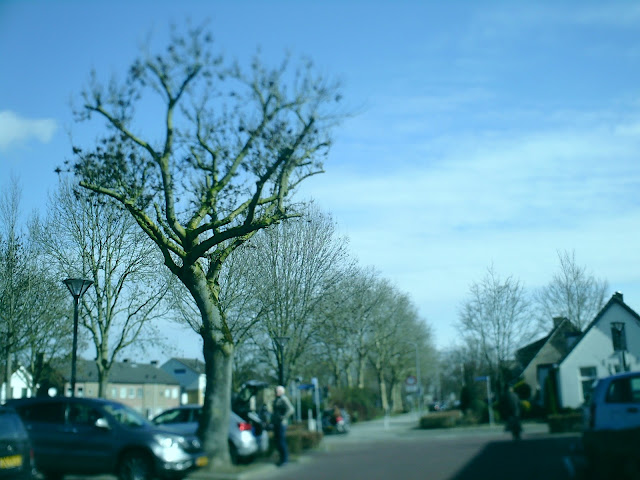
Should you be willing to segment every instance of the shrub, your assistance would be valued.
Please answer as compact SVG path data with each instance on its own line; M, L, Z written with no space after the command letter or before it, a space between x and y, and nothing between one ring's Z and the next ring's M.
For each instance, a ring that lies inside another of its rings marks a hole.
M461 410L450 410L452 411L447 411L432 413L422 416L420 420L420 428L425 429L450 428L456 426L461 420L463 416Z
M330 390L330 396L328 403L330 406L337 405L347 411L351 416L352 422L363 421L378 417L382 412L376 405L377 393L369 389L351 388L341 388L335 387Z

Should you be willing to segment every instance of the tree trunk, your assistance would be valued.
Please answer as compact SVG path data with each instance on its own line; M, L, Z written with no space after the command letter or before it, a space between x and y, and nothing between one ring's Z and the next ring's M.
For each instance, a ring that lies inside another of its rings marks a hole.
M203 327L201 334L203 339L203 351L205 362L206 382L202 419L197 433L203 439L204 448L211 460L209 467L212 471L221 465L231 464L228 448L228 433L231 397L233 346L229 343L221 346L215 339L211 331L207 333Z
M383 372L381 367L376 366L376 372L379 385L379 391L381 399L381 403L383 410L386 414L390 413L389 410L389 404L387 391L387 387Z

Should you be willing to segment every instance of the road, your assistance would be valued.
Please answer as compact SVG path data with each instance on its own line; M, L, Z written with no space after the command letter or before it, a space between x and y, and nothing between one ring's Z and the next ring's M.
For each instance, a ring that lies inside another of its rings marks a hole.
M415 429L416 421L413 416L403 416L386 421L370 422L360 425L354 425L349 435L325 437L323 449L303 457L299 461L278 469L262 472L257 478L285 480L303 479L308 480L374 479L433 480L569 480L575 478L571 457L579 438L579 434L567 435L548 435L546 425L527 425L521 441L515 442L499 427L487 427L430 431Z

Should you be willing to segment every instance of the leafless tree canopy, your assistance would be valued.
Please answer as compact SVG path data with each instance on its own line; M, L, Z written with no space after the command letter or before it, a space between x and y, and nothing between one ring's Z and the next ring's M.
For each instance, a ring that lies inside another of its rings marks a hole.
M59 189L50 199L48 220L42 228L38 240L50 268L57 273L60 279L69 277L86 278L93 281L93 285L82 298L82 312L80 323L88 334L94 349L99 378L99 396L104 396L109 372L118 355L133 344L142 349L158 341L151 320L164 315L162 300L167 290L166 280L158 273L162 265L161 258L154 245L120 206L114 202L89 196L85 190L79 191L67 182L62 182Z
M555 317L561 316L569 319L577 328L584 329L589 323L605 305L609 287L608 282L602 279L598 279L588 272L586 267L578 265L575 256L575 251L558 251L559 268L548 285L536 292L535 298L537 306L540 312L540 321L546 331L552 327L551 321Z
M468 299L463 303L460 313L458 329L467 342L478 344L480 351L494 378L502 378L504 370L514 356L515 350L531 340L537 328L531 316L530 304L523 286L520 281L510 276L502 280L491 265L482 281L471 284Z

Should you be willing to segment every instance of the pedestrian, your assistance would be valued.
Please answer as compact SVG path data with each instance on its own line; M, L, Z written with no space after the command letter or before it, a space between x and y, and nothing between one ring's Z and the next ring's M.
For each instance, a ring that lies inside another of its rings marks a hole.
M288 423L288 419L294 414L294 409L292 404L285 394L285 388L279 384L275 390L276 397L273 404L273 410L271 419L273 424L274 438L280 458L278 463L279 467L288 463L288 449L286 439L286 431Z
M506 427L512 434L514 440L519 440L521 435L522 428L520 418L521 412L519 396L515 392L513 386L510 385L507 390L504 403L507 423Z

